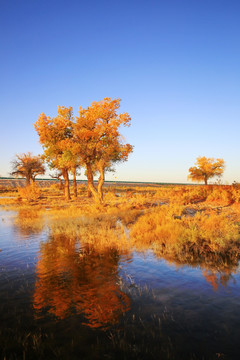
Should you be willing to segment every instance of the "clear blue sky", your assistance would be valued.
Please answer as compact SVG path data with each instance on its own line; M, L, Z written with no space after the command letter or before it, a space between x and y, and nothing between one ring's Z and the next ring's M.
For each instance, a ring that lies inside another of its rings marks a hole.
M121 111L127 111L132 117L132 126L123 131L126 140L135 146L134 152L127 163L118 166L115 175L110 174L107 178L111 180L116 176L118 180L170 182L186 182L189 167L193 165L197 156L222 157L227 165L223 181L240 181L240 153L239 149L240 121L240 0L123 0L119 1L93 0L13 0L0 0L0 44L1 48L0 67L1 136L0 147L0 176L7 176L11 169L10 162L15 154L30 151L36 154L43 152L33 125L41 112L54 117L58 105L72 106L76 115L80 105L86 107L93 101L109 97L122 99Z

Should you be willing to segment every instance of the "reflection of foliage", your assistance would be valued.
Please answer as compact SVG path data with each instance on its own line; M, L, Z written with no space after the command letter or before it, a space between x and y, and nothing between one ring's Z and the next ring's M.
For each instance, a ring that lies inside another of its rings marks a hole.
M63 236L55 236L46 243L42 244L41 253L37 267L37 273L38 279L36 283L34 298L34 308L38 311L47 308L49 312L60 318L64 318L74 309L79 314L83 314L87 321L87 325L91 327L106 327L110 324L117 323L122 313L128 311L130 307L130 302L128 296L120 290L117 284L118 280L118 269L119 253L115 250L109 250L102 253L97 253L92 247L87 247L79 250L77 247L78 243L74 240Z
M214 290L217 290L220 284L225 287L230 279L231 279L232 275L231 276L231 271L235 271L236 269L237 268L233 269L232 268L228 269L223 269L225 270L221 272L208 269L202 269L202 273L208 283L210 283Z

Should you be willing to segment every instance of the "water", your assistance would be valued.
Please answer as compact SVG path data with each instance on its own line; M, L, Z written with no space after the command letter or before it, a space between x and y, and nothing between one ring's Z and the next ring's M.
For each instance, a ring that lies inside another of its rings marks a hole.
M224 272L207 264L177 264L155 256L151 250L139 253L133 251L121 255L116 249L100 252L89 246L82 247L77 239L69 238L60 235L53 237L44 229L27 227L21 228L15 221L16 213L1 211L0 216L0 352L2 359L235 359L239 359L240 319L240 276L239 267L226 268Z

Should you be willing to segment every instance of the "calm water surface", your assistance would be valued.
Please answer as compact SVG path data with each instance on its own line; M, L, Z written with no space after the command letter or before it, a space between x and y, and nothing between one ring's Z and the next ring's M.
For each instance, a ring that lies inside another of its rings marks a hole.
M1 359L240 359L240 278L239 267L227 269L223 272L204 264L192 266L187 264L178 265L156 257L150 250L143 253L132 252L124 255L113 249L100 253L90 247L81 247L80 241L61 236L51 237L46 230L35 232L30 228L21 229L15 223L16 213L1 211L0 216L0 351Z

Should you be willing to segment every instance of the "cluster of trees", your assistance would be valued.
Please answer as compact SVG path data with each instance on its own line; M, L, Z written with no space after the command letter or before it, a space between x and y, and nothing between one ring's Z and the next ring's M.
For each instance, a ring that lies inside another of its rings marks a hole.
M66 199L70 199L69 182L69 173L73 174L73 181L74 195L77 196L76 172L80 167L84 167L86 172L89 191L97 202L103 202L103 193L102 189L105 178L105 172L110 169L116 162L126 161L133 148L129 143L125 144L120 133L120 126L129 126L131 119L128 113L117 113L120 106L120 99L115 99L105 98L98 102L93 102L90 107L86 108L79 107L79 116L73 117L72 107L59 106L57 116L51 118L42 113L34 125L44 150L44 159L48 164L51 169L57 169L62 175L64 179ZM97 189L94 184L93 177L97 172L99 175Z
M131 119L128 113L118 113L120 105L120 99L115 99L105 98L98 102L93 102L90 107L86 108L80 107L78 116L74 117L72 107L59 106L58 111L56 116L51 118L43 113L39 115L38 119L35 123L34 126L39 136L39 140L43 147L44 152L42 156L34 156L30 153L18 155L12 164L13 170L11 175L26 177L27 184L32 183L37 175L44 174L45 170L44 165L44 160L51 169L55 170L55 175L51 176L60 179L62 175L64 179L65 198L70 200L69 179L70 172L73 177L73 188L74 196L77 197L77 188L76 175L79 168L83 167L87 176L89 195L91 194L97 202L103 202L103 186L105 178L105 172L111 170L113 165L119 162L127 160L129 155L133 150L133 146L124 142L120 132L120 126L129 126ZM221 176L224 170L225 165L223 159L218 159L202 157L197 158L196 166L190 167L188 179L199 182L204 181L206 186L209 179L215 176ZM97 188L95 185L93 179L96 174L99 174Z
M16 159L13 160L12 164L13 170L10 175L25 177L27 185L32 184L34 181L36 176L44 174L45 170L43 162L43 156L34 156L29 152L25 154L16 155ZM225 163L223 159L218 159L202 157L198 157L194 167L190 167L188 179L199 182L204 181L205 185L207 185L209 179L218 176L218 177L222 176L225 167ZM62 161L62 157L68 160L68 164L71 160L71 168L65 168L65 173L61 165L58 167L54 165L52 157L49 156L48 160L51 167L57 168L56 172L50 176L53 178L58 179L62 185L62 182L61 176L66 173L65 186L67 199L69 196L69 188L68 171L72 172L73 176L74 191L74 195L77 196L76 174L76 170L80 167L79 158L75 158L76 162L74 163L72 157L73 153L69 153L69 149L65 149L67 153L59 153L58 156ZM104 180L104 173L106 169L109 170L109 168L104 167L104 159L106 162L106 156L98 160L98 168L96 163L90 163L90 192L92 189L92 185L95 192L94 187L92 173L93 175L93 169L91 165L95 165L100 174L98 185L98 189L100 192L100 197L102 200L102 187ZM127 154L129 154L132 149L130 145L126 144L124 149L129 149L128 153L118 152L118 156L124 156L122 159L123 161L127 159ZM117 157L113 157L112 162L121 161ZM44 157L45 159L49 149L51 148L47 148ZM107 155L109 157L109 151ZM53 153L55 157L57 155Z
M69 172L73 177L74 196L77 196L76 172L80 167L84 167L86 172L89 191L97 202L103 202L103 192L102 190L105 178L105 172L112 169L113 165L119 162L127 160L129 155L133 150L133 146L127 143L125 143L120 133L120 126L129 126L131 119L128 113L117 113L120 106L120 99L115 99L105 98L98 102L93 102L90 107L86 108L79 107L79 116L73 117L72 107L59 106L57 115L54 117L47 117L44 113L40 114L38 119L34 125L44 150L43 158L48 164L51 169L55 169L64 177L65 195L66 199L70 199L69 182ZM99 176L97 188L94 184L93 177L98 173Z

